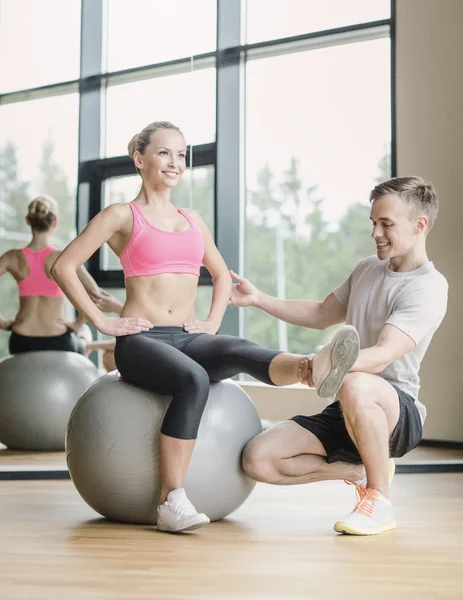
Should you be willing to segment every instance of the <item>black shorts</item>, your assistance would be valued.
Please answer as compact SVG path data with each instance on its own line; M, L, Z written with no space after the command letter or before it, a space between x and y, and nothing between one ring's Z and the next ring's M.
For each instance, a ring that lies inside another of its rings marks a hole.
M337 401L327 406L320 414L309 416L298 415L292 418L294 422L313 433L321 442L326 452L328 463L339 461L357 464L361 464L362 460L356 446L350 437L346 427L340 402ZM413 398L395 386L393 386L399 397L400 412L398 422L390 440L389 449L390 457L401 457L418 445L422 437L422 424L420 415Z
M12 331L9 340L9 351L11 355L26 352L42 351L55 350L73 352L84 354L85 348L84 342L75 333L70 331L58 336L27 336L18 334Z

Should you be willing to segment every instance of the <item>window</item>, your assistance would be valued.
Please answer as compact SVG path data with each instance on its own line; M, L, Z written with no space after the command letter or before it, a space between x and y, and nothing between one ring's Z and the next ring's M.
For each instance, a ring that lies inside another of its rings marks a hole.
M375 251L370 235L368 195L377 180L390 177L390 39L378 40L337 46L248 62L246 100L246 151L247 185L246 276L265 292L282 297L321 300L346 278L357 262ZM304 354L331 336L331 331L320 332L278 324L277 320L259 311L247 311L245 327L246 336L262 344Z
M27 205L34 196L45 193L55 197L60 207L60 221L56 237L56 245L65 246L75 235L75 195L77 175L78 127L78 94L70 94L23 102L13 103L0 106L0 150L2 154L1 174L2 196L1 201L7 205L12 219L3 227L11 233L29 233L24 221Z
M363 23L371 22L390 18L390 0L287 0L283 3L264 0L247 0L247 44L269 40L348 26Z
M106 145L106 156L121 156L127 154L127 144L134 134L153 121L167 120L180 127L186 137L187 143L197 145L215 140L215 88L216 82L215 69L208 68L181 74L112 86L107 89Z
M79 75L80 53L80 18L81 4L80 0L41 0L1 0L0 5L0 93L77 79Z
M108 72L147 65L214 51L216 47L216 25L217 13L216 0L176 0L169 2L158 0L110 0L107 4L108 9L107 18L107 68Z

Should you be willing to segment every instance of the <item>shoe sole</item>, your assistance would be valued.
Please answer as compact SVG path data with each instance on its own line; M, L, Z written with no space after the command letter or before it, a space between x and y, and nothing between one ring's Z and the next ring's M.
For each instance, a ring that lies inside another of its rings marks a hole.
M196 530L208 524L210 524L210 520L199 522L194 523L186 526L182 528L173 530L163 526L162 522L158 518L157 527L158 531L166 532L171 533L178 533Z
M317 391L319 396L323 398L329 398L335 395L341 386L343 379L357 359L360 349L360 342L358 334L355 328L351 326L345 326L336 334L332 341L331 362L331 369L329 374L321 384Z
M377 535L389 531L396 529L396 523L394 522L386 524L374 531L362 531L351 526L344 522L338 522L333 527L334 531L344 534L360 536L366 536Z

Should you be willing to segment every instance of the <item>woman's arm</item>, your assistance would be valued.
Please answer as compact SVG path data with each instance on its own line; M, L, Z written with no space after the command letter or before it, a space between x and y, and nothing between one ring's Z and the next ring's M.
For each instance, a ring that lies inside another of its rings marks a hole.
M94 279L83 264L77 270L77 275L80 281L84 287L86 291L94 302L97 303L102 297L103 290L100 288Z
M205 245L205 249L203 263L206 267L211 275L213 284L213 294L210 311L208 317L203 321L196 321L184 324L184 329L190 333L199 333L203 332L215 334L219 328L221 324L223 316L228 305L232 286L232 280L226 264L216 246L213 238L211 234L203 220L196 211L189 209L188 212L202 230Z
M72 303L100 332L110 335L125 335L149 329L152 325L144 319L136 318L111 318L104 315L92 301L78 276L77 271L94 253L99 248L121 229L127 214L124 206L115 204L105 209L93 219L79 236L64 249L52 267L51 273L54 278Z
M0 277L4 274L9 271L9 266L11 254L12 250L9 250L1 256L0 257Z
M103 301L105 292L101 289L85 267L84 265L81 265L76 272L79 279L88 295L100 310L104 310L101 305L102 300ZM65 325L70 329L76 332L88 321L85 315L79 312L75 320L70 322L66 322ZM61 253L61 251L57 251L51 256L52 262L51 268Z
M96 301L92 296L92 294L89 296L93 299L100 310L105 313L110 313L112 312L120 316L124 305L114 296L105 290L99 287L100 291L100 296Z
M0 257L0 276L4 275L5 273L10 271L10 266L14 250L9 250ZM10 330L13 321L4 319L0 314L0 330L4 330L6 331Z

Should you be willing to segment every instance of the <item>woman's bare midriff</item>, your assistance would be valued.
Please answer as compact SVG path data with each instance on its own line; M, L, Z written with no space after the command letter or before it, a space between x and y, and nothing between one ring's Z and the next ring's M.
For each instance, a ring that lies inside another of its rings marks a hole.
M128 278L125 282L126 288L126 302L120 317L136 317L143 318L151 322L153 326L183 326L185 322L195 320L195 304L198 282L198 277L190 274L162 274L152 276Z
M26 296L20 298L20 308L13 325L12 329L16 334L38 337L50 337L64 334L68 330L64 324L64 298L60 296L53 297L37 296Z

